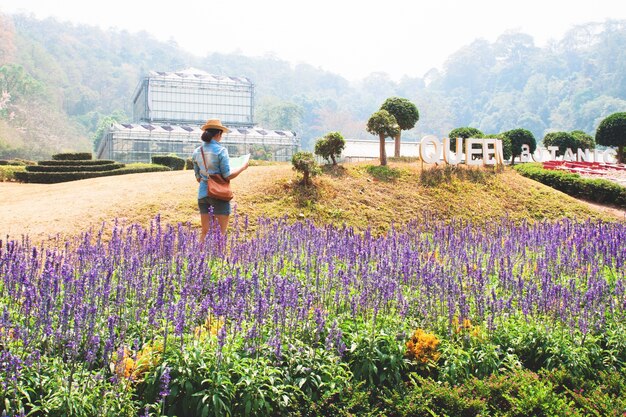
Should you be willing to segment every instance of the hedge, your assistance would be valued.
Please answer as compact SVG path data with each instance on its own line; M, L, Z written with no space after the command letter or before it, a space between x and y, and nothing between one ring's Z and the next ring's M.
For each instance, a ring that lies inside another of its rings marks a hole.
M193 169L193 161L191 157L188 157L185 161L185 169L189 170L192 169Z
M579 174L562 171L544 169L540 164L534 163L526 163L515 166L514 169L522 175L561 191L569 195L600 203L614 204L620 207L626 207L626 188L608 180L602 179L592 179L582 178Z
M173 170L183 170L185 167L185 160L177 156L171 155L156 155L151 157L151 161L153 164L157 164L169 167Z
M137 167L129 166L108 171L92 172L87 171L79 172L15 172L15 177L18 181L33 183L43 183L48 184L64 182L98 177L130 174L137 173L170 171L171 169L167 167L158 165L152 165Z
M53 166L76 166L97 165L107 165L116 162L112 160L103 160L97 159L95 160L45 160L37 162L38 165Z
M75 152L73 153L61 153L53 155L52 154L52 159L61 161L62 160L91 160L92 158L92 153L80 152Z
M101 164L79 165L43 165L29 166L25 169L30 172L82 172L89 171L93 172L100 171L108 171L125 167L125 164L119 163L109 163L107 164Z

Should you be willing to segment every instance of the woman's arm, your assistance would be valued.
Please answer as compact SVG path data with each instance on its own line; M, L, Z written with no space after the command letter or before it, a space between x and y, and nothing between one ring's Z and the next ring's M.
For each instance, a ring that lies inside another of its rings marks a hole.
M247 162L246 164L236 171L232 172L229 176L224 179L229 180L236 178L234 177L236 177L242 172L247 169L249 164Z

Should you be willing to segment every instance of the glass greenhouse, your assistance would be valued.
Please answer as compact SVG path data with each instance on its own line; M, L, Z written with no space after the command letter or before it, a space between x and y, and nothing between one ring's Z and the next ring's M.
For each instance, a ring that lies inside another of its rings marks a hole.
M222 144L227 147L232 157L250 153L254 159L281 161L290 161L293 154L299 150L299 139L293 131L263 129L254 125L253 117L254 97L254 86L248 78L211 75L195 68L177 72L150 72L138 85L133 96L133 124L114 124L101 136L96 153L97 157L126 163L135 162L151 162L151 156L173 154L186 159L200 143L201 127L207 120L217 118L232 131L222 139Z
M214 75L195 69L176 72L158 72L152 71L138 85L133 96L133 120L137 122L177 124L202 124L210 117L220 119L224 125L253 127L254 87L251 81L243 77L231 77Z
M113 124L101 139L97 152L97 158L114 160L122 163L139 162L151 162L151 156L160 155L174 154L183 158L189 157L195 148L200 145L202 132L199 126L146 124ZM251 153L253 158L278 161L290 161L293 154L299 150L299 140L294 132L286 131L239 127L241 128L231 128L231 132L225 135L221 143L227 148L231 157Z

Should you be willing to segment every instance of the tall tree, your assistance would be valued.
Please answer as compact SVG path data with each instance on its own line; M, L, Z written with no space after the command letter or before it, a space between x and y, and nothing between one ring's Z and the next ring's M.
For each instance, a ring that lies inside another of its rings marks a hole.
M405 98L395 97L390 97L382 104L381 109L387 111L394 116L400 129L394 139L395 139L394 156L396 157L400 157L401 137L401 130L408 130L413 128L419 119L419 113L417 107L412 102Z
M618 163L622 163L626 162L625 159L624 147L626 147L626 112L618 112L607 117L601 122L596 131L596 142L600 145L609 146L613 146L617 148L617 157Z
M394 116L390 114L387 110L380 110L374 113L367 122L367 131L372 134L379 136L380 144L379 149L380 161L380 165L384 166L387 165L387 160L385 146L385 137L394 137L399 134L400 128Z
M533 153L536 149L536 140L533 134L529 130L521 128L510 130L503 134L506 138L510 140L511 146L511 164L514 165L514 158L521 155L523 145L528 145L531 153Z

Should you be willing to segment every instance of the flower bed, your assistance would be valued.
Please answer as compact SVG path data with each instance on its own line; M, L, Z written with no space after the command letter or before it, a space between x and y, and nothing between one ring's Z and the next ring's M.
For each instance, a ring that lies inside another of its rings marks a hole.
M237 217L228 242L215 238L200 246L196 231L183 227L162 227L157 217L148 231L138 226L114 229L108 242L96 231L55 247L30 247L28 240L0 242L0 410L9 414L22 412L37 415L332 415L378 411L384 414L416 415L420 413L526 415L592 412L575 385L580 383L597 397L594 405L601 415L610 415L626 405L618 391L626 385L623 375L626 358L626 224L560 221L517 225L504 219L491 226L440 222L427 216L380 237L346 228L266 220L252 236ZM457 386L472 387L463 397ZM602 386L600 378L613 381Z

